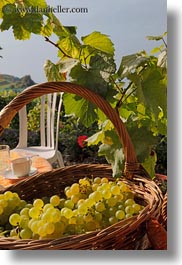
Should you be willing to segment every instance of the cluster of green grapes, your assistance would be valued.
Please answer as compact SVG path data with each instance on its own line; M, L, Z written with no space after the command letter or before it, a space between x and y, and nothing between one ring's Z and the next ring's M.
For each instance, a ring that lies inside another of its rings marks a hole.
M114 181L110 181L106 178L101 178L97 177L93 180L86 178L80 179L78 183L74 183L70 186L64 189L65 196L54 195L49 198L45 197L35 199L32 204L20 199L17 193L13 193L8 191L0 195L0 226L7 226L3 229L9 229L8 236L16 238L27 239L44 239L59 238L66 235L79 234L102 229L114 224L126 218L128 218L139 213L144 207L135 202L133 194L128 186L122 181L118 179ZM6 234L4 230L1 234L1 235Z

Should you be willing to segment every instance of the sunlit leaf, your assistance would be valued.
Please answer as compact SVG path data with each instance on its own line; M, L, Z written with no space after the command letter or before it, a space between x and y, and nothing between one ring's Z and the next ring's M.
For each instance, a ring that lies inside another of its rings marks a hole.
M80 54L80 45L78 41L74 35L67 35L69 36L65 37L58 41L58 45L61 49L63 51L63 55L71 58L78 59Z
M111 54L109 55L114 55L114 48L113 44L107 35L101 33L96 31L94 31L94 32L84 37L82 37L82 40L84 44L89 45L94 48L106 53Z
M49 60L47 60L44 65L44 70L48 81L63 81L65 79L63 75L60 73L59 69L59 65L57 65L53 63Z
M137 54L133 54L126 56L123 57L119 68L118 71L118 75L122 77L123 78L129 74L134 70L141 65L144 65L148 60L148 59L145 55L136 53Z

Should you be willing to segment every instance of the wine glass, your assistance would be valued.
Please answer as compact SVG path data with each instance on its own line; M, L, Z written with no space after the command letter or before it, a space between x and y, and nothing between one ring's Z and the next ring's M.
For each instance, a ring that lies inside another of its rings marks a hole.
M3 175L4 175L7 170L9 170L10 166L10 149L8 145L0 145L0 174Z

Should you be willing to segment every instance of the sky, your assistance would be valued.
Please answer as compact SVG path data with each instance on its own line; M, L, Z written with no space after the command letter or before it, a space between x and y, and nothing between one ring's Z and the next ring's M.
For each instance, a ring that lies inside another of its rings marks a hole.
M146 39L146 36L151 35L160 35L167 31L167 0L98 0L61 0L47 0L47 3L51 6L55 7L59 5L63 8L79 8L81 7L89 9L87 13L67 14L69 13L55 13L63 25L68 26L77 26L77 36L80 38L89 34L94 31L99 31L104 34L108 35L114 44L115 48L115 57L117 66L118 68L122 57L145 49L148 53L159 44L154 41L150 41ZM0 73L13 75L19 77L29 74L36 83L40 83L46 81L43 66L46 60L49 59L55 63L58 61L56 48L44 41L44 38L38 35L33 34L30 40L23 41L15 40L12 31L8 30L9 31L0 32L0 45L3 49L0 54L4 57L0 61ZM49 38L55 41L55 36Z

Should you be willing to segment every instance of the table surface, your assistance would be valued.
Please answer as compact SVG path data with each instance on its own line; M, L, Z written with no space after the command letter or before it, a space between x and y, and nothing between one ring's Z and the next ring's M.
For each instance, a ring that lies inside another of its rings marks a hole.
M39 156L35 156L31 157L31 154L32 153L28 154L31 158L32 160L32 167L36 168L39 174L40 173L41 173L53 170L52 169L52 167L50 163L45 159ZM13 184L22 180L22 178L20 179L8 179L1 175L0 176L0 190ZM11 151L10 154L10 160L12 160L25 155L24 153L14 152L16 151Z

